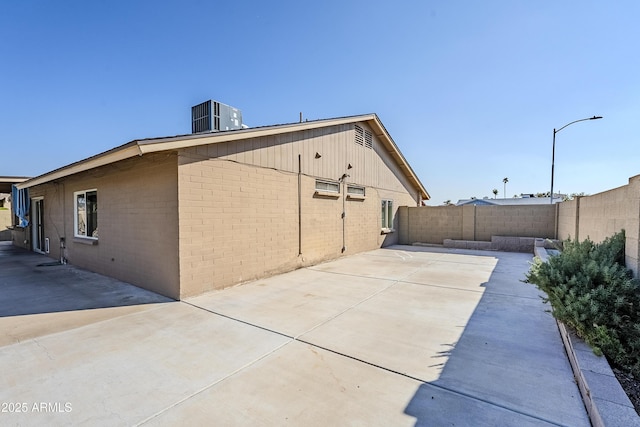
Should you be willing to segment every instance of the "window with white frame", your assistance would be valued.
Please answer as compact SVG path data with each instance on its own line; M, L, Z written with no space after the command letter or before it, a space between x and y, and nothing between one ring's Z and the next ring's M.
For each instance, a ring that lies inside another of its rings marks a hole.
M365 188L361 186L349 185L347 187L347 194L351 195L364 196L365 196Z
M316 182L315 187L316 191L325 192L339 193L340 191L340 184L336 182L326 181L320 180L316 180Z
M93 189L94 190L88 190L76 192L74 194L74 202L75 220L74 235L77 237L83 237L97 239L98 237L98 207L97 190Z
M381 200L381 228L386 229L393 229L393 200Z

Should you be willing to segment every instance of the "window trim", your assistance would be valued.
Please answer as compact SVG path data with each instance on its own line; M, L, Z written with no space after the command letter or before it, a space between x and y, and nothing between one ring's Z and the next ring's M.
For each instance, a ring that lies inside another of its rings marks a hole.
M340 193L340 183L335 181L320 179L316 179L315 182L315 189L316 191L320 191L334 193ZM325 184L331 186L335 186L333 187L337 189L335 191L327 188L318 188L318 184Z
M381 228L383 232L390 232L394 231L393 226L393 199L381 199L381 224ZM382 215L385 215L384 219ZM382 210L384 208L384 213Z
M89 189L77 191L73 193L73 198L74 208L73 212L74 218L74 237L77 239L86 239L96 241L100 238L87 235L83 235L78 233L78 203L77 205L78 195L84 194L85 198L85 210L86 208L86 201L87 193L95 192L97 197L98 190L95 188Z
M340 197L341 192L340 187L340 183L334 181L322 179L315 179L315 191L314 195L319 196L325 197L336 198ZM334 189L328 188L323 188L321 185L319 189L319 184L324 184L333 188Z
M366 187L364 186L348 184L346 193L347 199L352 200L365 200L366 196ZM361 192L353 192L350 190L354 189L361 190Z

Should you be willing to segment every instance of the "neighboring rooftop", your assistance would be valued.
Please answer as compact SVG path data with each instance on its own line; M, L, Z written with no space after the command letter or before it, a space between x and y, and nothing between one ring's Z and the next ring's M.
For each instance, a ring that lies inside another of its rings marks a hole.
M11 189L12 185L20 183L27 181L31 177L26 177L4 176L0 176L0 193L11 193Z
M531 205L550 204L551 201L549 197L518 197L516 198L499 198L491 199L487 198L483 199L462 199L457 202L455 206L470 205ZM559 195L554 195L553 203L558 203L564 200L564 195L557 194Z

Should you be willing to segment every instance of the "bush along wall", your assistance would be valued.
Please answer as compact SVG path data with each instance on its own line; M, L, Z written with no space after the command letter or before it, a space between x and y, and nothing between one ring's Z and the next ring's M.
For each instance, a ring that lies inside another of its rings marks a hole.
M625 234L623 230L597 245L588 239L580 242L568 240L563 243L563 251L558 255L550 257L547 262L535 260L526 276L525 283L532 283L547 294L545 301L551 304L554 317L573 329L577 334L591 346L597 355L605 355L611 363L637 376L640 375L640 281L633 278L632 272L624 266L625 242Z

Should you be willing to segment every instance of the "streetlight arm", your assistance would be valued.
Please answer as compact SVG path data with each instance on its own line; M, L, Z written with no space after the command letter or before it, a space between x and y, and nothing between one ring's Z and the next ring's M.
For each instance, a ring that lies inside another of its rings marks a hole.
M593 117L576 120L569 123L565 125L558 129L553 129L553 141L552 154L551 177L550 203L553 204L554 190L554 174L555 152L555 144L556 134L563 129L572 124L583 121L601 119L603 116L593 116Z
M593 116L593 117L576 120L569 123L556 130L555 128L554 130L554 134L558 132L572 124L583 121L600 119L603 117L601 116Z

